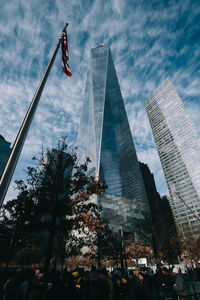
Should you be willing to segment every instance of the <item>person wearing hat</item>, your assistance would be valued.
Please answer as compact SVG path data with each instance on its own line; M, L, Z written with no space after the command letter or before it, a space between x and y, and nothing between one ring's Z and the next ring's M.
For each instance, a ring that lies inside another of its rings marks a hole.
M72 273L74 280L74 282L78 297L78 299L86 299L87 297L87 285L86 274L83 268L78 268L77 270Z
M81 277L78 271L74 271L72 274L72 275L74 279L74 281L76 288L78 288L79 290L80 286Z

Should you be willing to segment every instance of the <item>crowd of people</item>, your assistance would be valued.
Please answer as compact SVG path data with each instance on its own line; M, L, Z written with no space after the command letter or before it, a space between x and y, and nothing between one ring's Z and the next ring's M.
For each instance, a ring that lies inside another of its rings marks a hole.
M71 271L65 271L61 272L53 270L46 276L39 270L17 270L11 274L2 271L0 281L0 300L69 300L144 300L184 299L184 295L186 288L185 282L177 270L171 270L161 265L155 275L150 268L145 267L137 268L133 271L124 271L122 275L119 269L110 272L104 268L98 270L93 265L90 270L85 271L81 268Z

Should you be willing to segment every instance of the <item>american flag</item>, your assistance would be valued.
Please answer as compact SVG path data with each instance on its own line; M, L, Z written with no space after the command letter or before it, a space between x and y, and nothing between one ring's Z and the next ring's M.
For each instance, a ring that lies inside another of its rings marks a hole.
M64 30L64 33L63 31L60 37L62 53L62 66L63 72L67 74L67 75L71 77L72 74L68 64L69 57L68 53L68 49L67 36L66 30Z

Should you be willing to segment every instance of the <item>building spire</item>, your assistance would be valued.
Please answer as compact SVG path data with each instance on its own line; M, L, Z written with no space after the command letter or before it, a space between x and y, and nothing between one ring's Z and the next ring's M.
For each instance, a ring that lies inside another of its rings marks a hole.
M104 46L102 39L99 43L99 44L96 48L100 47L104 47Z

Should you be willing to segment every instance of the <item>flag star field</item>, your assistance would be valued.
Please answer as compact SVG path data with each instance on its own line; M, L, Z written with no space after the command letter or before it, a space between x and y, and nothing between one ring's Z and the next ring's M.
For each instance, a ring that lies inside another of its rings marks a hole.
M78 129L87 71L89 62L90 50L101 43L110 46L133 136L139 160L147 164L154 175L157 188L161 195L168 194L167 188L144 105L145 101L167 77L171 78L175 87L198 131L200 134L200 79L200 2L196 0L157 1L139 0L48 0L44 1L34 0L0 0L0 133L5 139L13 144L23 119L50 58L56 46L65 23L69 22L68 31L69 65L72 72L72 78L62 72L61 49L59 51L48 79L11 183L6 199L10 199L16 195L17 191L13 190L14 180L26 178L25 168L32 165L31 157L40 155L41 147L52 147L56 145L58 137L67 136L70 145L75 145Z

